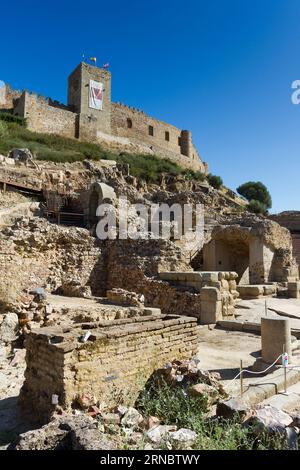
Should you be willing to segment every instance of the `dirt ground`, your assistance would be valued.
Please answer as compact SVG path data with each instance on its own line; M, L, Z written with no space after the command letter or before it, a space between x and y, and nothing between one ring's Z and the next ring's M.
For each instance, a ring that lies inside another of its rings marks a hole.
M221 374L221 378L226 380L232 379L238 372L240 367L240 360L244 361L242 366L247 367L253 364L256 358L260 356L261 346L261 339L259 335L234 331L228 331L216 328L212 329L208 329L208 327L199 327L200 337L198 357L200 360L201 368L206 370L217 371Z

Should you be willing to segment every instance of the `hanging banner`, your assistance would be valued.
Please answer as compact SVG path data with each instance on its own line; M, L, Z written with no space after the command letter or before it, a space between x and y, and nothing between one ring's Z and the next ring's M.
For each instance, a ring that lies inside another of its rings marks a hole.
M89 89L89 107L94 109L101 110L103 109L103 85L101 82L93 81L95 80L90 80Z

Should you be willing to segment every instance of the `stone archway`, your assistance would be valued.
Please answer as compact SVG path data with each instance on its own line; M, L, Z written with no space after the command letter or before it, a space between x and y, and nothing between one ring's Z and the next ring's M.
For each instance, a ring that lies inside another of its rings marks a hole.
M254 278L251 259L253 257L251 229L247 227L233 226L220 226L213 230L210 241L203 246L203 269L209 271L235 271L238 275L237 284L248 284L254 282Z
M249 244L246 240L240 239L230 240L225 237L212 240L203 247L203 269L206 271L233 271L238 274L238 278L237 282L240 284L249 284L249 267L250 263L249 256Z
M96 182L91 185L90 190L88 210L89 210L88 218L90 226L96 225L98 218L96 212L99 205L105 200L109 200L114 201L116 198L116 194L113 188L105 183Z

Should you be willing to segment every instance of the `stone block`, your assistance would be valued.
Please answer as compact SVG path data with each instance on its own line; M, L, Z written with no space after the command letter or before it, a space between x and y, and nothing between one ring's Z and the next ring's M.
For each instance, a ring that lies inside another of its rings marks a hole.
M177 280L177 273L175 272L161 272L158 274L160 279L168 281L175 280Z
M193 287L196 291L200 293L200 292L202 288L202 282L192 281L188 281L190 282L186 282L186 285L190 287Z
M187 280L189 281L193 281L202 282L202 273L200 272L188 272L187 275L188 273Z
M264 293L264 286L262 285L240 285L236 287L239 294L242 299L250 299L262 297Z
M298 291L288 291L288 295L290 298L299 299L300 297L300 292Z
M221 301L217 301L201 300L201 308L200 323L203 324L216 324L218 320L222 319L222 305Z
M203 287L201 290L201 302L204 301L220 301L221 299L221 293L217 288L213 287Z
M269 296L273 296L277 294L277 285L265 285L264 288L264 295Z
M143 309L143 315L161 315L161 309L157 308L152 308L148 307Z
M300 298L300 283L299 281L295 281L293 282L288 282L288 296L291 298Z
M218 277L219 272L201 272L202 280L204 281L208 281L215 282L219 280Z
M293 282L288 282L288 290L300 290L300 281L295 281Z

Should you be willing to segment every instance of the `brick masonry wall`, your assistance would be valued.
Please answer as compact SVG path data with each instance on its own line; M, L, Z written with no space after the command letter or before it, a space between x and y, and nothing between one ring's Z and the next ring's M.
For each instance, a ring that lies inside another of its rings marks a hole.
M79 327L73 328L65 332L59 328L45 328L33 331L26 339L26 357L27 367L25 375L25 382L20 395L20 402L24 411L33 414L38 421L47 421L53 409L51 402L52 393L59 395L59 404L68 409L80 394L92 394L99 400L114 404L122 397L128 403L133 403L138 394L154 371L173 359L189 359L197 353L198 333L195 319L186 317L166 317L161 315L131 319L116 320L108 326L109 322L98 323L96 329L91 329L92 335L86 343L78 343L78 338L86 331ZM84 328L92 328L89 324Z

